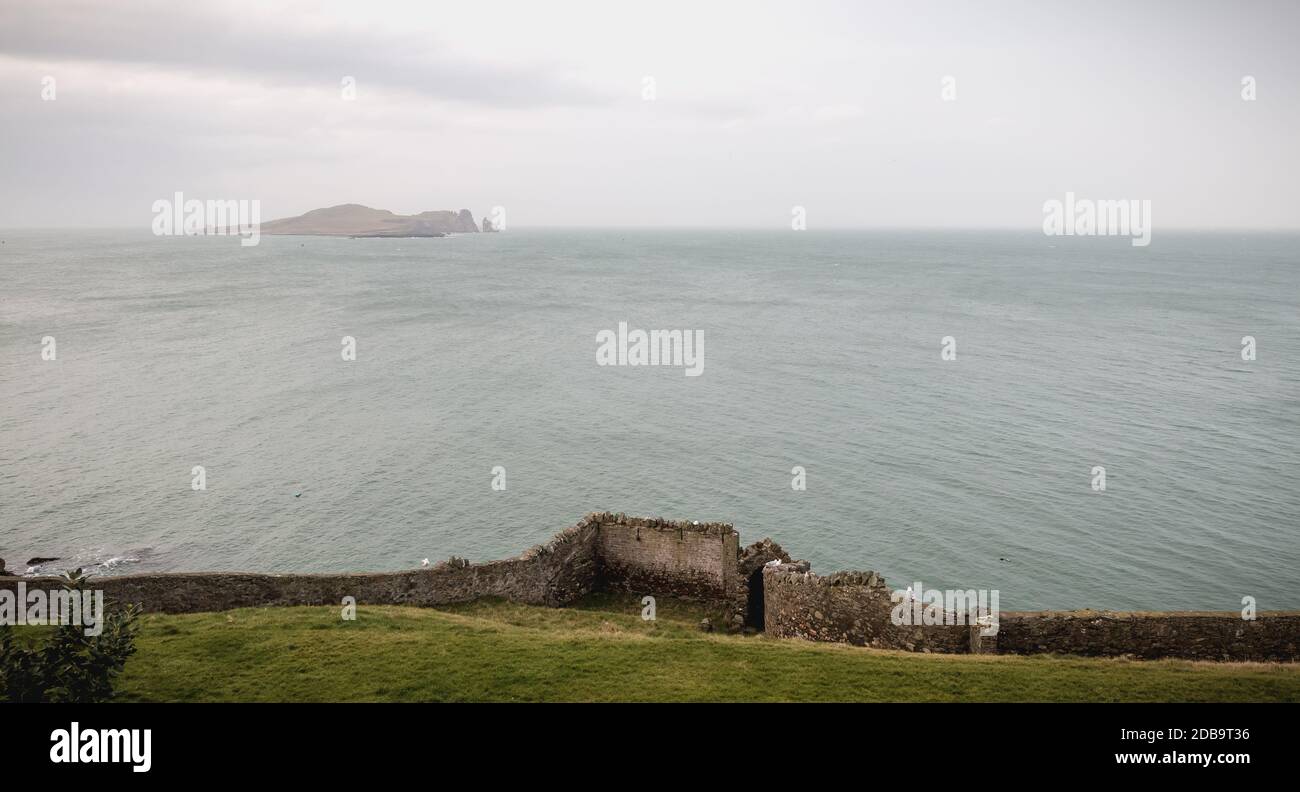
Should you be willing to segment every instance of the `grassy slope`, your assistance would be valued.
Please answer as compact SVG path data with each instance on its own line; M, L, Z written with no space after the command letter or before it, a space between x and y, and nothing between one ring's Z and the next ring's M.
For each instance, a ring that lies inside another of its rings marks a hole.
M788 640L700 633L694 625L707 612L692 604L660 601L657 622L642 622L638 599L603 595L574 608L551 609L484 601L434 610L398 607L360 607L355 622L342 622L338 608L249 609L223 613L146 617L138 648L119 684L123 700L207 701L459 701L765 701L816 700L847 701L1216 701L1233 700L1300 701L1300 666L1099 660L1055 657L994 657L921 655Z

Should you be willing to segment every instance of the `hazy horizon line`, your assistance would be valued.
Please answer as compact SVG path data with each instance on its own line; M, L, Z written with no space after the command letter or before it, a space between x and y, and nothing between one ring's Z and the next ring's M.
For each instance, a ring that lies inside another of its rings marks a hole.
M582 230L639 231L769 231L775 233L802 233L830 231L873 231L974 232L989 231L1034 233L1055 238L1063 235L1042 234L1042 226L969 225L904 225L854 226L842 225L810 227L796 232L788 227L759 225L717 225L661 224L624 225L614 224L570 225L563 224L545 225L512 224L509 229L498 232L550 230L578 231ZM1172 226L1159 228L1157 233L1300 233L1300 225L1287 227L1263 226L1224 226L1208 227ZM149 223L138 225L48 225L0 226L0 231L133 231L150 232ZM316 234L266 234L266 236L348 236ZM198 234L190 236L214 236L214 234ZM455 233L499 233L481 232L454 232Z

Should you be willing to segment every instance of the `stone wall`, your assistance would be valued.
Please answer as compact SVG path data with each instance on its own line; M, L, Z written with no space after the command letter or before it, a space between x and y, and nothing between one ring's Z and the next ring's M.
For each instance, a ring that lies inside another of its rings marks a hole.
M1131 656L1141 658L1173 657L1199 660L1288 661L1300 658L1300 612L1260 612L1254 621L1243 620L1238 612L1150 612L1128 613L1088 611L1056 612L1003 612L996 640L997 652L1022 654L1048 652L1093 656Z
M591 516L598 529L597 552L602 583L607 589L654 595L710 600L728 600L736 591L739 536L732 525L724 523L701 523L694 521L675 521L604 513Z
M456 559L425 569L391 573L335 574L167 573L93 578L92 588L102 589L108 601L139 604L145 611L170 613L216 611L243 607L340 604L345 596L354 597L358 604L393 604L427 606L469 601L485 597L499 597L519 602L552 606L566 605L597 588L596 523L589 517L557 535L550 542L532 548L516 558L473 564ZM60 578L0 578L0 588L14 589L22 581L29 590L58 588Z
M139 604L147 612L204 612L246 607L339 604L345 596L354 597L358 604L439 605L492 597L530 604L564 606L593 591L608 590L732 603L737 593L738 535L730 524L629 517L623 514L595 513L518 557L482 563L453 559L425 569L388 573L334 574L165 573L94 578L94 584L110 601ZM14 589L23 581L29 590L59 588L60 579L0 577L0 588Z
M891 612L895 606L884 578L873 572L838 572L823 578L810 572L806 561L766 567L764 571L765 611L765 630L771 636L846 643L862 646L918 651L958 653L971 651L971 628L965 625L895 626L891 620Z
M782 547L768 537L743 549L738 560L735 589L731 597L731 629L742 629L747 627L757 630L765 630L763 620L765 595L762 576L764 567L770 562L792 562L791 558Z
M890 617L895 604L883 578L872 572L839 572L823 578L809 572L805 561L764 569L766 631L770 635L922 652L1031 654L1036 653L1244 661L1291 661L1300 658L1300 612L1261 612L1254 621L1243 620L1239 613L1185 612L1122 613L1090 611L1056 612L1001 612L996 635L980 636L980 628L968 616L961 625L895 626Z
M474 564L456 558L427 569L371 574L276 575L236 573L149 574L94 578L93 585L115 602L140 604L144 610L177 613L266 606L338 605L349 595L360 604L442 605L493 596L534 605L563 606L595 591L609 590L711 601L729 607L732 629L755 625L757 608L763 629L771 636L930 652L1060 653L1098 656L1173 657L1203 660L1291 661L1300 658L1300 612L1264 612L1254 621L1243 621L1237 613L1002 612L996 637L979 637L979 625L894 626L890 618L894 604L884 578L873 572L839 572L823 577L810 573L807 562L795 561L770 538L739 550L739 536L731 524L639 518L605 512L588 515L577 524L515 558ZM60 579L0 577L0 589L59 587Z

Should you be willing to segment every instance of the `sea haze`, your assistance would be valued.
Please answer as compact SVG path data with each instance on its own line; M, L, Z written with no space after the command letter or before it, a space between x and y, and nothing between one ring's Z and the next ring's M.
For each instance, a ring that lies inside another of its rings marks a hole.
M1251 595L1261 609L1300 608L1300 235L1161 233L1144 249L1123 239L1047 237L1038 232L511 231L433 239L351 239L264 236L255 248L228 237L158 238L139 232L0 231L0 553L12 570L32 556L54 556L110 574L152 570L355 571L405 569L455 554L480 561L516 554L595 510L735 522L745 544L769 535L820 572L874 568L894 585L1001 590L1001 608L1236 609ZM633 328L703 331L704 371L695 378L674 367L598 367L596 336L623 321ZM356 337L357 360L341 360L341 337ZM41 360L42 337L56 337L57 361ZM1257 360L1241 359L1242 336L1257 338ZM791 490L792 467L807 469L807 491ZM956 338L957 360L940 360L942 337ZM206 467L207 491L191 490L193 466ZM1106 491L1092 491L1093 466L1106 467ZM491 489L493 467L506 468L506 491Z

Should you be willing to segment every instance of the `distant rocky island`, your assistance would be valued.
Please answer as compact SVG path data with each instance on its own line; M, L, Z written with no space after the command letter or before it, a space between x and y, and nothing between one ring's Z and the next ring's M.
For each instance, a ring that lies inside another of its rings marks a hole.
M440 237L452 233L478 233L480 229L469 210L451 211L428 211L413 215L399 215L387 210L376 209L358 204L344 204L327 208L315 209L297 217L274 220L261 225L261 234L366 237ZM485 230L496 231L488 224Z

